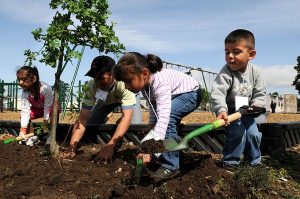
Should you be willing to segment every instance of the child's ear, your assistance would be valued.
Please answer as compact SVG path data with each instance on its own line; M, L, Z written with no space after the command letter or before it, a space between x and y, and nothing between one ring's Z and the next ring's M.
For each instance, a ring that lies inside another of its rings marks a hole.
M142 70L142 74L144 77L148 77L150 72L147 68L143 68Z
M36 76L34 74L32 78L33 82L34 84L37 80Z
M251 60L255 58L256 54L256 50L250 50L249 53L249 60Z

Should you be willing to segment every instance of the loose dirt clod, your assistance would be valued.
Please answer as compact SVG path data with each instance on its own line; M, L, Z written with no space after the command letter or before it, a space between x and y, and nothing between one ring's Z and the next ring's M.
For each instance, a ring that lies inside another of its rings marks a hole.
M153 139L149 139L149 140L144 141L140 147L139 148L140 153L150 153L150 154L154 153L158 153L165 152L166 150L164 145L163 140L157 140L157 141Z

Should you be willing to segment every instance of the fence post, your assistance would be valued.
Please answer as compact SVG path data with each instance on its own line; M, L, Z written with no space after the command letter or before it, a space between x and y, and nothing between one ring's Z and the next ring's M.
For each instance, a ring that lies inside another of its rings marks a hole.
M12 85L8 84L8 88L7 103L7 107L9 111L11 111L11 107L12 109L11 104L11 86Z
M0 78L0 111L3 112L4 110L4 80L1 80Z
M78 107L78 111L80 111L81 100L82 96L81 95L82 91L82 87L81 80L79 80L78 88L77 97L78 95L77 99Z
M14 111L17 112L18 111L17 107L18 109L17 105L18 95L18 85L16 80L14 83L14 89L15 87L14 92L14 102L15 100L14 107Z
M70 111L73 111L73 99L74 93L73 92L73 88L74 87L70 86L70 92L69 90L70 94ZM68 107L68 103L66 106L67 106L66 109L67 111Z

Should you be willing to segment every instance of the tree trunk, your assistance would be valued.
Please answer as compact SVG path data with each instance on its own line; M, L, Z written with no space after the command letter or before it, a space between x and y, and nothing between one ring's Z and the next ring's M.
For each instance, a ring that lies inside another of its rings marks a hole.
M52 155L53 156L57 156L59 152L59 147L56 141L56 135L57 123L59 119L58 117L59 115L58 116L59 92L59 82L62 72L63 63L64 53L64 40L62 40L61 43L60 49L60 53L58 65L56 74L55 75L54 94L53 114L52 116L51 129L50 137L51 137L50 147L50 151Z
M50 136L51 140L50 145L50 151L53 156L57 156L59 151L59 147L56 141L56 133L58 117L58 98L58 89L55 89L54 92L54 97L53 110L51 124L51 131Z

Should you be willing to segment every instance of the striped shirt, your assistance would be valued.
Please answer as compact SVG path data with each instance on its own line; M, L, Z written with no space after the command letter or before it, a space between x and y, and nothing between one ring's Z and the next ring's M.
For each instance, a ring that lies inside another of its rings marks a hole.
M200 88L199 83L193 78L181 72L175 70L167 69L162 69L161 71L151 74L150 87L142 89L142 93L149 103L150 107L150 113L149 124L155 124L154 131L160 139L165 139L166 131L168 126L171 110L171 101L173 97L180 94L189 92L197 90Z

